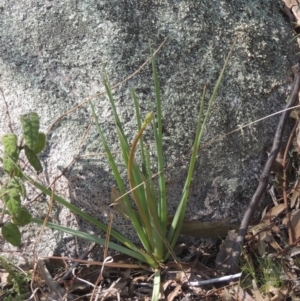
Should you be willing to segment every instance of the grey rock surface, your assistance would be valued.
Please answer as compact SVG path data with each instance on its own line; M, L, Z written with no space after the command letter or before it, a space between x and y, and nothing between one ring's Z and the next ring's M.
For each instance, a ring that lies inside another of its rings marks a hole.
M19 115L35 110L41 117L42 129L46 131L55 119L90 96L103 89L101 72L103 64L113 86L137 70L149 56L149 42L155 50L167 36L167 41L156 57L163 101L165 162L167 169L169 206L170 214L174 213L179 200L187 171L188 159L176 160L189 153L192 145L197 119L198 107L204 84L208 84L208 96L210 96L233 40L238 38L208 124L204 140L209 141L215 137L283 108L291 82L291 67L295 61L291 30L288 22L280 12L281 1L240 0L232 1L193 0L177 1L96 0L74 1L0 0L0 84L8 104L14 130L20 132ZM256 187L261 169L267 157L266 150L271 145L278 118L273 117L245 129L209 146L200 152L186 214L187 218L209 221L231 217L232 222L239 221ZM94 125L88 133L80 149L78 158L56 185L56 192L101 220L105 220L110 202L110 188L114 182ZM41 157L45 171L38 179L48 185L71 161L81 138L91 119L90 106L84 105L56 123L48 135L48 147ZM114 91L117 107L130 141L137 132L130 89L135 87L143 116L151 109L154 102L154 92L150 64ZM120 157L120 152L110 106L105 95L94 100L101 125L113 151ZM51 254L59 244L66 249L66 235L47 229L37 247L39 253L45 255ZM98 232L58 206L54 207L51 217L52 221L90 232ZM29 206L33 215L42 217L47 209L49 200L41 200ZM126 220L116 216L114 227L132 238L134 234ZM5 106L2 98L0 102L0 135L9 131ZM36 238L36 228L32 225L25 230L29 250ZM145 135L151 150L155 142L149 129ZM74 241L67 252L78 250ZM32 190L27 201L32 200L37 193ZM120 164L120 168L126 173L125 167Z

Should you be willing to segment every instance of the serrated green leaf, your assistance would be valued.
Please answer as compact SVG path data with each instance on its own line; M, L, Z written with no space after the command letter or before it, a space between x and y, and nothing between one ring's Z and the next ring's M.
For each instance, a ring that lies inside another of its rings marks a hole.
M20 200L20 195L18 187L13 187L9 188L8 186L8 190L7 190L9 198L12 199Z
M14 246L19 246L21 243L21 234L18 227L14 224L10 222L8 222L4 224L2 228L2 235L4 239Z
M23 176L20 165L18 164L16 164L15 167L11 173L11 177L16 177L22 179L23 177Z
M7 134L2 137L2 142L4 146L4 147L3 168L5 172L11 175L11 174L16 168L16 163L19 157L19 148L17 144L17 136L13 134Z
M19 193L20 193L23 198L27 197L26 196L26 189L24 183L20 179L16 178L12 178L8 184L7 185L7 189L13 189L13 188L17 189Z
M7 191L7 185L3 185L1 189L0 190L0 199L4 202L6 203L9 199L9 197Z
M10 188L15 188L19 186L19 180L15 178L13 178L7 183L7 187Z
M42 172L43 169L41 164L37 156L34 152L33 150L26 146L25 147L25 154L29 162L37 172L38 173Z
M9 199L6 204L9 212L12 216L18 216L21 212L21 202L20 198L17 197L13 198L9 198Z
M24 183L21 181L19 181L19 185L20 183L19 187L19 191L22 197L25 198L26 198L26 189Z
M27 209L28 208L22 207L18 215L13 216L13 218L12 219L15 224L20 226L24 226L30 223L31 221L31 215Z
M43 133L39 132L37 137L37 141L33 149L32 149L35 154L37 154L41 152L45 149L46 145L46 135Z
M39 131L39 117L37 113L35 112L31 112L31 113L24 115L21 116L21 122L23 130L23 133L26 144L30 149L34 148L37 142Z

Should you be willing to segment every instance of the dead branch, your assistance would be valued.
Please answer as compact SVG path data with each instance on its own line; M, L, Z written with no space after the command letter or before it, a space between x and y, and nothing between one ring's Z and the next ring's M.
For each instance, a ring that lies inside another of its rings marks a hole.
M284 111L281 116L280 120L278 124L274 139L272 148L268 159L261 174L258 186L253 196L241 222L236 241L233 247L233 251L228 261L228 272L235 272L238 268L238 264L243 245L244 239L247 232L248 227L253 215L255 209L258 203L266 189L268 182L272 166L276 158L279 151L283 133L289 114L289 111ZM300 87L300 66L298 62L296 65L291 68L294 74L294 86L288 101L286 108L287 109L295 105L298 98L298 94Z

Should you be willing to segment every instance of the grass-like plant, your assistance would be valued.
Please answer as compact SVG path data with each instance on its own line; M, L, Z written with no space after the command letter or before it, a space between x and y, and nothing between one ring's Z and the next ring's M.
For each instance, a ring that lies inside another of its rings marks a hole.
M254 255L254 259L248 254L244 254L244 259L241 265L241 269L245 277L241 283L242 287L248 289L252 289L253 281L258 285L259 289L262 294L268 294L271 290L276 289L282 288L284 286L284 282L281 278L282 274L282 263L274 258L267 257L261 258Z
M132 94L137 122L137 133L130 146L118 115L115 103L109 83L105 74L104 82L107 95L112 107L116 128L124 162L127 168L128 186L122 178L99 123L92 102L90 104L95 123L118 187L119 192L115 192L116 198L114 202L116 209L122 208L122 213L130 219L142 245L143 249L136 245L127 238L111 228L110 233L121 245L109 241L108 247L128 255L154 268L154 277L153 300L158 300L160 292L161 268L171 255L176 262L177 260L173 250L180 233L185 213L195 165L199 147L212 106L214 102L230 56L233 49L233 45L228 55L207 105L207 109L204 115L205 87L201 98L195 137L190 160L189 167L181 198L173 218L169 220L167 213L166 183L164 173L162 119L162 103L159 82L155 62L152 55L152 69L156 100L155 106L156 114L149 112L142 123L137 97L133 89ZM57 195L38 182L23 173L21 179L28 181L38 189L82 218L101 229L107 232L109 227ZM152 165L148 151L143 140L143 133L149 124L152 124L156 147L157 163L156 161L158 184L153 183ZM48 222L47 226L105 246L105 240L99 237ZM138 144L140 145L141 157L140 166L134 159ZM129 187L137 211L133 208L126 187ZM31 216L32 221L43 226L43 221ZM17 167L17 159L13 162Z
M127 167L128 178L131 194L138 211L133 210L132 205L128 196L125 184L121 176L98 121L92 102L90 102L97 129L106 152L111 167L120 192L121 196L115 200L116 204L126 213L131 221L142 244L145 251L145 261L155 269L153 298L157 299L159 295L160 285L160 267L171 255L176 262L176 256L172 250L177 241L185 214L188 197L199 147L209 115L222 79L229 58L229 54L224 65L211 97L208 103L208 107L205 116L203 113L203 108L205 96L205 87L202 95L199 112L195 138L187 176L180 201L175 214L172 220L168 223L166 189L166 184L164 174L163 149L162 144L163 137L162 130L162 118L161 99L159 82L154 59L152 58L152 68L156 99L156 118L153 112L148 113L142 123L137 99L133 89L132 95L135 106L135 115L137 119L138 132L130 146L121 124L107 77L105 77L104 82L109 101L112 107L117 131L124 162ZM143 133L147 126L152 123L155 140L157 157L158 183L158 192L156 193L152 179L151 163L147 149L144 145L143 138ZM134 159L135 152L138 144L140 142L141 158L141 169Z

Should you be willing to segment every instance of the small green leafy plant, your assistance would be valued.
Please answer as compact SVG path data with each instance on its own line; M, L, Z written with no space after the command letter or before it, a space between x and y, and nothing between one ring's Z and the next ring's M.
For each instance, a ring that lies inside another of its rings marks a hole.
M281 278L282 273L282 263L274 258L267 257L263 258L260 258L255 255L251 257L249 254L244 254L244 259L241 265L241 269L245 276L243 281L241 282L241 286L247 289L253 289L253 280L258 287L259 291L263 294L268 294L273 288L278 289L284 287L284 282Z
M12 264L7 262L7 261L4 257L0 256L0 264L3 269L8 273L7 279L7 283L13 286L12 287L12 288L4 292L3 291L1 295L5 296L4 301L8 301L12 300L17 301L22 301L28 298L28 296L30 293L29 283L30 279L30 275L28 275L24 272L22 272L16 269Z
M99 123L92 102L90 104L92 112L101 141L106 153L119 190L114 190L115 199L114 204L116 209L123 213L123 215L130 219L143 247L142 249L112 228L109 234L123 245L108 242L108 247L128 255L152 267L154 271L154 282L152 300L158 300L160 294L161 274L161 268L170 256L177 262L173 249L180 233L185 213L191 182L200 144L208 118L227 65L233 46L232 46L207 105L207 112L203 112L205 96L205 88L201 99L195 138L187 176L180 201L174 217L170 219L167 214L166 182L164 174L162 120L162 115L160 89L154 58L152 56L152 68L156 99L156 114L149 112L142 123L137 98L133 89L132 92L138 131L130 147L118 115L110 86L106 76L104 80L105 87L113 112L116 128L124 162L127 168L128 182L131 194L137 210L133 208L126 189L127 185L120 173ZM21 172L17 164L18 153L20 149L16 143L16 137L14 143L13 151L5 146L5 156L13 162L9 165L6 171L11 177L12 174L28 181L39 190L92 224L103 230L108 231L108 226L57 195L27 175ZM158 178L157 190L153 178L149 153L143 140L143 132L152 124L156 146ZM49 222L45 225L51 228L60 230L70 234L102 245L106 245L105 239ZM34 167L38 167L36 160L36 151L39 139L30 143L25 139L26 143L25 154L30 162ZM134 159L138 144L140 145L141 157L140 167ZM24 132L24 137L28 135L38 137L38 127ZM32 222L43 225L43 220L31 217ZM8 186L5 186L4 195L8 195L9 191ZM41 172L41 166L35 170ZM6 204L5 197L2 197ZM34 154L34 158L29 159Z
M38 158L37 154L44 150L46 143L46 137L44 133L39 132L39 115L33 112L26 115L21 116L21 121L23 132L23 136L19 146L17 136L12 133L7 134L2 137L2 142L4 147L3 166L4 171L8 176L8 181L0 188L0 197L4 205L2 209L2 220L5 212L10 215L12 221L1 222L2 234L3 238L15 246L21 245L21 235L18 227L23 226L31 222L31 215L25 207L21 205L21 199L26 197L26 190L23 181L23 175L19 163L19 159L21 151L24 150L25 155L31 165L36 171L38 173L42 172L42 166Z

